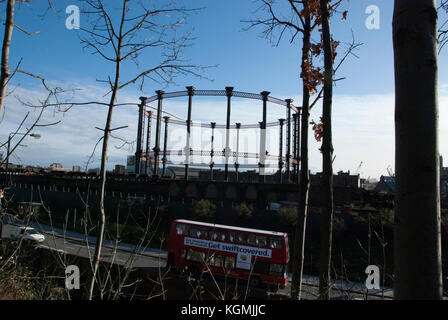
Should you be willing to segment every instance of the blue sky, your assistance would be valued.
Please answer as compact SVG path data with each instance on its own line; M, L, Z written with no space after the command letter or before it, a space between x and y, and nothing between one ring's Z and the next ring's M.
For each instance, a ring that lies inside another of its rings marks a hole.
M393 0L350 0L343 5L349 11L347 20L342 20L340 14L335 15L331 25L334 38L342 42L338 54L342 56L346 42L350 41L353 33L356 41L364 43L356 53L358 58L350 57L338 71L337 78L346 78L336 84L334 104L334 124L335 170L354 170L363 162L360 172L363 176L379 178L380 174L387 174L387 166L394 167L394 142L393 131L394 85L392 31ZM185 86L192 85L199 89L220 89L231 85L238 91L253 92L270 91L272 96L284 99L293 98L298 106L301 100L300 59L300 40L291 44L286 36L277 48L261 36L261 27L244 31L249 25L241 21L265 17L257 1L240 1L194 0L178 2L203 9L189 16L185 30L191 30L194 37L193 45L185 50L185 58L194 64L217 67L207 69L204 75L213 81L189 76L178 77L175 83L163 89L158 83L146 82L142 93L136 86L120 91L119 102L138 102L138 96L152 96L155 90L162 89L168 92L182 90ZM80 32L65 28L65 8L72 4L83 6L75 0L55 2L58 14L46 10L47 1L38 1L16 6L15 24L31 32L41 31L32 37L15 28L13 35L10 59L11 68L22 58L21 69L44 76L52 86L78 89L72 101L100 100L106 101L107 88L96 80L112 75L113 66L82 48L79 38ZM29 164L48 165L53 162L60 162L67 167L77 164L83 165L100 135L95 126L104 127L106 110L101 106L76 107L63 115L51 109L46 113L43 122L62 121L57 127L41 128L42 138L34 141L26 140L28 147L20 148L14 161ZM20 104L16 97L34 102L46 96L39 82L28 77L17 75L9 86L17 89L9 96L4 116L0 125L0 138L5 141L9 133L16 128L27 109ZM448 160L447 127L448 77L446 73L447 49L440 54L440 151ZM193 120L225 122L225 100L198 98L193 113ZM254 101L235 101L232 122L255 123L261 121L260 106ZM113 124L130 126L120 132L120 137L135 141L137 114L135 107L126 107L116 111ZM368 16L365 11L369 5L376 5L380 10L380 30L368 30L365 23ZM133 153L134 149L117 149L118 141L110 149L109 164L125 163L127 155ZM185 100L177 99L166 103L166 110L185 118ZM312 171L320 171L321 163L318 143L310 139ZM269 106L268 122L284 116L284 110ZM138 72L132 64L123 68L123 79L128 79ZM148 52L140 58L142 67L151 65L155 57ZM320 105L316 105L310 118L318 120ZM88 25L87 17L81 13L81 28ZM272 142L271 153L275 153L277 146ZM91 167L96 167L99 163L97 158ZM177 137L170 137L173 144ZM274 136L277 132L267 132ZM131 5L139 1L130 1Z

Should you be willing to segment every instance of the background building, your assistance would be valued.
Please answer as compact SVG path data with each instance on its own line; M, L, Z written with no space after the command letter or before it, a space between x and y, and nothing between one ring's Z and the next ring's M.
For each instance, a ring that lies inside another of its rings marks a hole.
M64 171L66 172L71 170L67 168L65 168L61 165L63 164L58 163L52 163L49 167L51 171Z
M119 175L123 175L127 173L126 168L124 165L115 165L115 167L113 171L113 173Z
M82 167L78 165L74 165L72 168L72 172L81 172L83 171Z
M386 194L390 194L395 192L395 177L391 176L382 176L381 175L380 180L374 190L375 190L375 192Z

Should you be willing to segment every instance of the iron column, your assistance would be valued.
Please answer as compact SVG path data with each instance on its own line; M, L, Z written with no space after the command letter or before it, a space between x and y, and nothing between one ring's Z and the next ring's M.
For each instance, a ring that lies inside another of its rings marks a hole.
M158 167L160 148L160 131L161 123L162 103L164 91L160 90L156 91L158 98L157 116L156 123L156 132L155 147L153 148L154 152L154 169L153 176L157 177L158 175Z
M262 121L260 124L260 170L259 174L263 176L262 180L264 184L266 181L266 173L265 169L266 159L266 133L267 111L267 100L270 93L271 92L264 91L262 92L261 92L263 103L263 108Z
M151 125L152 113L150 110L148 113L147 136L146 145L146 160L145 175L147 176L149 175L150 157L150 148L151 130Z
M168 116L164 116L163 118L165 122L164 139L163 155L162 162L163 164L162 177L164 177L166 172L166 168L167 156L166 158L167 152L167 148L168 130L168 126L169 118Z
M188 176L190 157L190 147L191 127L191 121L192 101L192 97L194 94L195 87L191 86L187 86L186 89L187 89L189 98L188 99L187 123L187 141L185 151L185 180L188 180Z
M286 138L286 175L288 183L290 182L290 173L291 145L291 104L293 100L291 99L286 99L287 107L287 117Z
M214 152L213 146L214 142L214 132L216 125L216 123L215 122L211 122L212 133L211 138L211 148L210 157L211 157L210 164L210 180L213 180L213 168L214 164L213 160Z
M139 105L138 125L137 132L137 141L135 157L135 172L138 176L140 173L141 165L140 160L142 156L142 151L143 129L143 119L144 107L146 98L144 97L140 97L141 102Z
M224 181L228 181L228 164L230 153L229 141L230 137L230 124L231 104L231 98L233 90L233 87L226 87L225 90L226 90L227 102L227 108L226 129L226 146L224 151L225 159L225 172Z
M294 159L293 168L293 181L296 181L297 169L297 162L296 164L297 158L297 120L298 116L297 113L294 113L293 116L293 161Z
M300 139L301 137L300 132L301 116L300 118L301 112L301 108L299 108L297 114L297 132L296 145L297 143L296 151L297 167L296 171L297 171L296 178L296 182L298 185L300 178L300 164L301 160L300 153Z
M239 135L240 131L241 123L236 123L237 136L236 145L236 160L235 164L236 174L236 182L238 182L238 177L239 159Z
M279 119L280 134L279 137L279 163L278 161L279 170L280 178L279 176L280 182L281 185L282 181L282 170L284 162L283 161L283 127L285 120L286 119Z

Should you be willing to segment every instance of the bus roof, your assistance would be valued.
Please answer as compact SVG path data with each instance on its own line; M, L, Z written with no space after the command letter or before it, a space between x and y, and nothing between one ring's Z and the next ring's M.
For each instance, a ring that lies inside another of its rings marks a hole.
M232 226L217 224L202 222L190 220L180 219L176 219L174 222L190 224L201 225L199 226L209 227L224 228L230 230L247 232L260 233L267 235L282 236L286 235L286 233L273 231L264 230L247 228L241 227Z

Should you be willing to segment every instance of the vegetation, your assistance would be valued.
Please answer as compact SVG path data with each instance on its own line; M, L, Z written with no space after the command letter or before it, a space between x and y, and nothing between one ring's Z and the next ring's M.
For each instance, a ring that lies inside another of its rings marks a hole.
M253 206L249 204L248 206L245 202L241 202L243 203L236 204L233 206L232 211L232 222L236 225L238 225L246 227L250 227L251 225L253 213Z
M212 222L215 215L216 209L216 205L211 202L210 200L202 199L203 200L196 201L193 205L190 210L191 212L191 217L195 220L206 222Z

